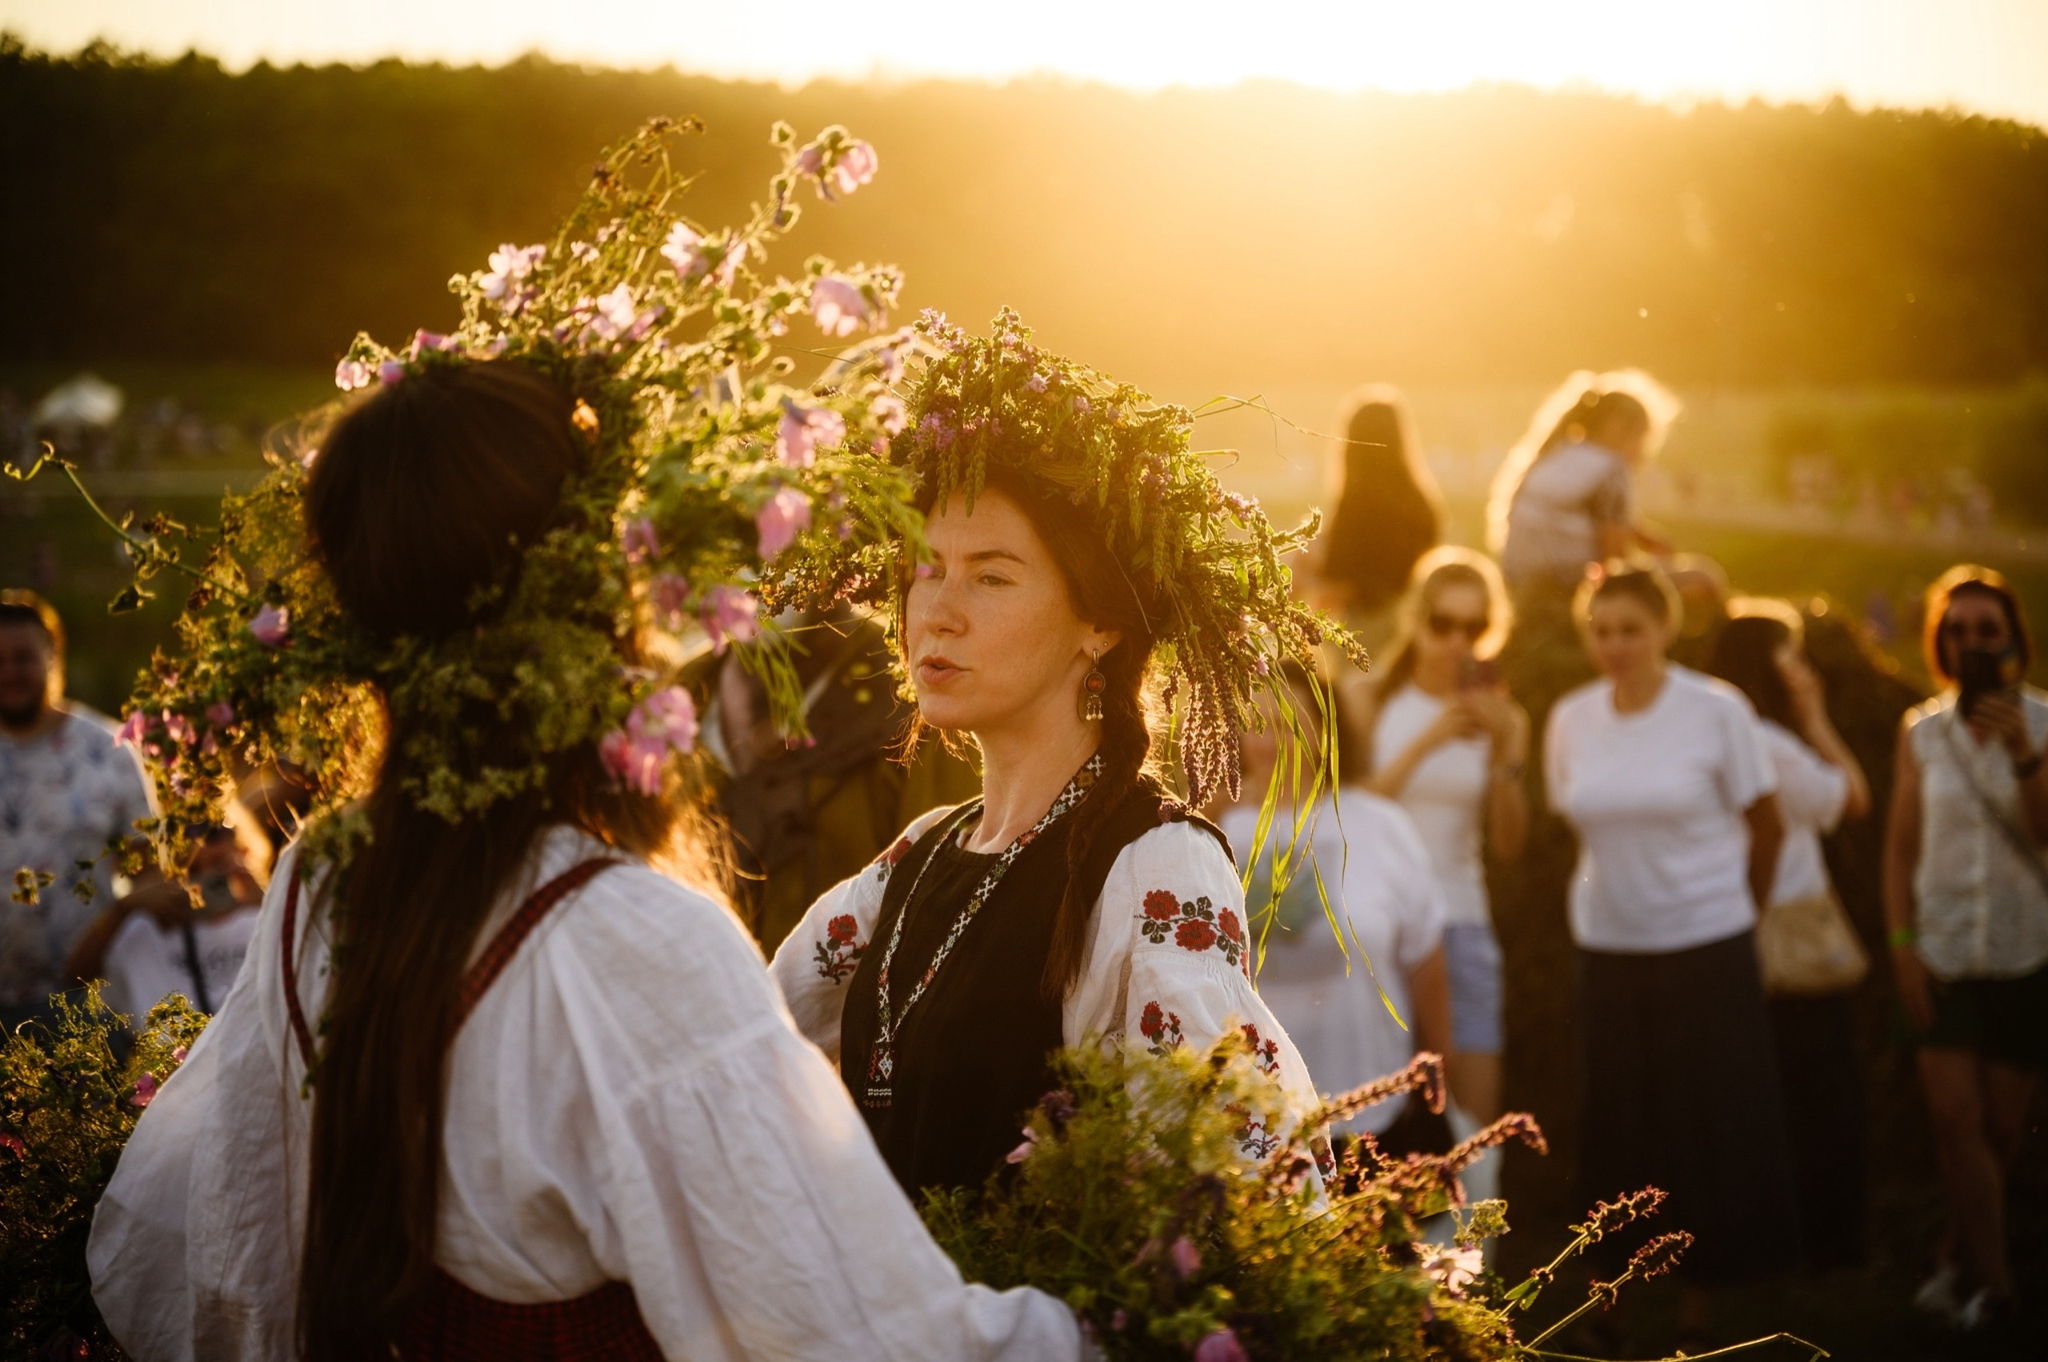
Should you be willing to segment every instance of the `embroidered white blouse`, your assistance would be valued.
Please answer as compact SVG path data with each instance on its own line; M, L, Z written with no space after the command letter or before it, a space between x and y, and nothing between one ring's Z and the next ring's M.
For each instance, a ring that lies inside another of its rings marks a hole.
M893 1181L832 1067L796 1032L751 940L726 908L641 865L602 872L541 922L467 1019L450 1054L437 1263L468 1287L506 1303L572 1299L615 1279L632 1284L643 1319L667 1356L697 1359L1050 1359L1082 1356L1079 1329L1065 1305L1038 1292L966 1286ZM281 903L297 851L281 863L246 962L219 1013L143 1116L96 1214L88 1258L97 1302L117 1337L136 1359L270 1359L293 1356L292 1321L306 1202L310 1102L300 1094L304 1070L289 1028L280 955ZM542 839L531 875L504 898L484 940L536 886L606 849L580 833L558 828ZM329 945L324 917L303 914L297 976L306 1016L320 1015Z
M1070 1046L1099 1039L1139 1038L1156 1054L1188 1044L1205 1050L1230 1030L1241 1030L1252 1045L1259 1067L1281 1085L1289 1118L1297 1121L1318 1105L1314 1084L1298 1051L1250 982L1252 938L1244 921L1243 888L1228 857L1210 834L1192 823L1174 822L1149 830L1122 850L1106 878L1080 974L1061 1007L1063 1041ZM890 872L918 838L951 809L939 809L918 818L882 858L822 896L776 954L770 968L801 1031L836 1062L848 979L873 938ZM1278 1145L1279 1135L1253 1120L1240 1132L1240 1149L1247 1158L1264 1158Z

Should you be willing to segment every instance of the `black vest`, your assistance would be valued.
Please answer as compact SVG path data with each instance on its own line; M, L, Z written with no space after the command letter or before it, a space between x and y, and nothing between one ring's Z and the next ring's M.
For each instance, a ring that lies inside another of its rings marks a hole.
M926 1188L980 1187L1020 1142L1028 1110L1059 1084L1049 1061L1064 1043L1061 1006L1045 997L1041 987L1055 917L1067 883L1070 830L1091 814L1086 800L1022 851L896 1031L888 1107L859 1107L890 1169L914 1200ZM841 1074L857 1103L868 1086L868 1065L878 1027L877 988L881 960L913 885L923 878L892 965L892 1008L899 1012L996 856L968 853L943 834L955 821L950 814L924 835L892 870L870 945L849 982L841 1029ZM1149 783L1114 815L1080 873L1088 899L1096 899L1118 854L1153 826L1194 817ZM1194 818L1226 846L1222 833Z

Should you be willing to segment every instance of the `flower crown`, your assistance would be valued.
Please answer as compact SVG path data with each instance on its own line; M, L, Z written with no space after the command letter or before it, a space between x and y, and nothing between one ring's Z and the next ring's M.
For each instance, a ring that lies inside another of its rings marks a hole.
M1203 453L1192 450L1192 414L1038 346L1015 312L1003 309L987 337L973 336L929 311L913 328L924 343L912 385L906 428L890 443L891 460L908 471L923 493L942 499L958 491L971 500L984 487L991 466L1013 469L1086 514L1126 573L1153 635L1168 710L1185 700L1177 722L1183 770L1197 805L1219 790L1238 795L1240 736L1257 721L1254 692L1269 688L1289 713L1292 699L1278 680L1279 663L1292 657L1313 670L1326 641L1363 668L1366 651L1347 631L1291 594L1291 572L1281 559L1315 537L1319 515L1286 532L1273 527L1255 499L1223 489Z
M764 619L757 589L764 575L812 576L805 564L920 532L901 473L873 454L900 419L901 403L886 390L905 336L879 333L900 283L893 269L862 266L840 271L815 256L798 280L765 272L767 247L796 223L802 183L826 200L854 191L876 173L875 151L836 126L801 148L785 124L772 131L783 165L742 227L710 229L678 215L685 178L669 166L670 139L700 125L659 119L603 157L582 200L549 242L493 252L488 269L452 279L463 321L446 336L421 332L399 351L359 335L337 367L343 392L414 381L436 366L520 360L575 395L574 422L590 446L587 466L565 489L562 523L526 547L515 569L474 604L491 625L436 639L372 640L341 608L323 566L304 541L302 503L323 416L307 426L301 454L270 454L272 470L253 492L224 501L217 539L198 536L163 519L116 525L137 567L115 609L141 604L155 576L173 570L195 581L171 651L158 653L139 680L121 736L151 756L169 831L211 818L240 764L284 760L303 774L315 795L324 849L336 853L363 825L343 807L365 789L383 729L374 689L411 717L410 794L453 822L545 783L551 757L592 742L617 779L652 795L697 731L690 695L651 670L627 670L616 644L648 623L670 630L698 625L716 646L758 636L765 646L742 650L788 733L801 733L801 693L790 654L802 644ZM825 389L792 386L792 361L773 354L793 328L812 328L855 351ZM496 713L489 737L470 719ZM43 464L76 470L49 451Z

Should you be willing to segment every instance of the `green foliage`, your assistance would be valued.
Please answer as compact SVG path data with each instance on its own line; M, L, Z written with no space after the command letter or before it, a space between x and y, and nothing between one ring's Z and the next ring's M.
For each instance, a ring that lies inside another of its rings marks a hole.
M382 334L453 321L440 287L451 262L542 231L576 198L589 149L656 109L691 108L722 127L848 120L888 151L891 185L822 230L816 248L845 259L886 253L912 273L919 304L977 317L1014 298L1062 345L1150 384L1210 392L1242 356L1340 390L1376 372L1404 380L1554 378L1598 356L1625 357L1677 382L2005 382L2048 366L2048 140L2037 127L1951 113L1706 103L1683 113L1614 96L1491 88L1448 95L1336 94L1278 87L1137 94L1067 82L816 84L799 91L664 72L605 72L531 57L494 69L380 63L229 71L203 56L163 62L101 48L57 58L15 45L0 52L0 113L12 181L37 186L33 210L0 216L0 258L21 261L0 319L0 354L88 362L139 355L332 362L337 318ZM722 147L703 162L708 217L740 210L767 149Z
M28 1023L0 1044L0 1271L8 1306L0 1340L9 1359L60 1355L53 1349L67 1342L89 1350L62 1356L117 1357L91 1298L85 1256L92 1214L142 1109L178 1066L208 1020L176 994L151 1009L125 1060L117 1056L127 1044L127 1019L105 1009L95 984L80 1001L59 995L49 1021Z

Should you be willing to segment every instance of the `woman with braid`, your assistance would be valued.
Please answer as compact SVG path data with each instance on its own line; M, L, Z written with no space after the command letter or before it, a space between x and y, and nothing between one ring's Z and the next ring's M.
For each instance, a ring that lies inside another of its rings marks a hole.
M906 1188L979 1186L1016 1146L1024 1113L1055 1087L1053 1052L1095 1037L1120 1037L1159 1052L1240 1032L1296 1120L1317 1100L1306 1067L1251 985L1253 937L1227 841L1168 793L1154 773L1152 679L1184 706L1182 759L1195 803L1235 786L1239 729L1252 717L1252 690L1288 656L1311 657L1325 631L1317 615L1290 600L1279 554L1293 548L1249 501L1225 494L1188 446L1189 415L1035 347L1012 313L984 340L932 319L923 325L937 352L918 376L908 425L892 446L928 506L928 557L900 562L893 590L900 651L923 724L979 749L982 797L917 819L879 862L821 897L771 965L801 1030L834 1058L888 1164ZM1254 1118L1239 1133L1245 1158L1262 1158L1277 1136Z

